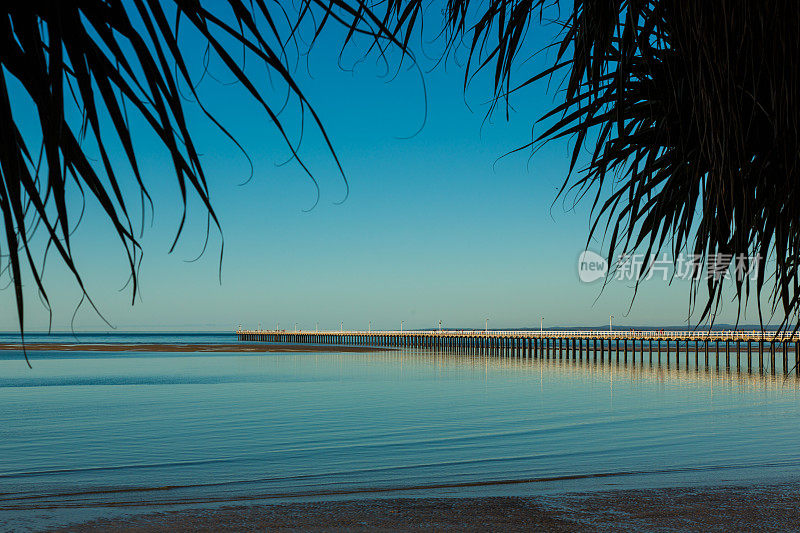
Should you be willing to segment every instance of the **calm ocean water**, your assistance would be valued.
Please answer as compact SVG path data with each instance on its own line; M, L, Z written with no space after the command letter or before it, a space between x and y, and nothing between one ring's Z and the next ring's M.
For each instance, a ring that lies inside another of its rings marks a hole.
M421 350L365 353L287 353L247 354L31 352L33 369L28 369L18 352L0 352L0 529L39 528L120 512L248 501L280 501L289 497L324 498L517 494L631 487L762 482L800 478L800 384L796 377L688 369L645 364L595 363L439 354ZM211 343L236 341L232 334L79 335L79 342ZM76 342L71 336L30 337L29 342ZM0 335L0 343L14 340Z

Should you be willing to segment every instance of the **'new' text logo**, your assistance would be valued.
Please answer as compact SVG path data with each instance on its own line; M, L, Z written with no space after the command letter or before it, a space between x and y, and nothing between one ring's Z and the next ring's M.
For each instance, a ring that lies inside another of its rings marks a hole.
M592 251L586 250L579 255L578 262L578 271L579 277L582 282L589 283L605 277L608 270L608 265L606 260L600 255Z

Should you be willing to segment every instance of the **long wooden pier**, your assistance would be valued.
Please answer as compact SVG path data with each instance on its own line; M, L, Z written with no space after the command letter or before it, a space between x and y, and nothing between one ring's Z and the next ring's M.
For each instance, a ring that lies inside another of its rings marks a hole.
M749 372L756 366L762 373L767 367L774 373L779 361L783 372L799 371L800 363L800 335L783 332L739 330L684 331L670 330L605 331L599 330L546 330L540 331L518 330L507 331L487 330L359 331L289 331L236 329L237 337L241 341L301 344L352 345L394 348L414 348L466 353L479 353L537 358L553 358L611 360L613 354L617 361L627 362L630 357L643 359L646 353L651 363L655 357L660 363L662 356L680 365L682 361L688 368L693 355L695 368L702 364L710 368L711 354L718 369L722 362L727 368L731 368L731 356L735 356L735 367L741 371L744 364ZM793 362L788 356L793 353Z

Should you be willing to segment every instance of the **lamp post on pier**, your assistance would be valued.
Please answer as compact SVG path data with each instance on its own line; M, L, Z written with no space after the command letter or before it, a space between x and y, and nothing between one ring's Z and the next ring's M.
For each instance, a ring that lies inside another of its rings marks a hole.
M543 331L543 323L544 317L541 317L540 322L540 333L544 332Z
M403 325L404 321L402 319L400 322L400 331L402 334L403 330Z
M484 320L486 321L485 326L485 331L488 335L488 323L489 319L488 317Z
M610 315L609 327L609 331L612 331L613 329L613 321L614 315Z

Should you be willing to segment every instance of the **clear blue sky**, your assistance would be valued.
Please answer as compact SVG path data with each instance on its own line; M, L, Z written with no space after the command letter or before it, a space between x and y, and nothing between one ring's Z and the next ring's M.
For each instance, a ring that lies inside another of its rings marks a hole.
M198 262L186 263L202 248L205 216L197 202L190 203L188 228L175 253L167 255L178 221L179 194L167 156L143 127L134 132L143 171L155 201L155 219L143 238L145 255L141 270L141 298L131 307L129 289L122 290L128 275L122 249L92 203L75 236L75 248L89 291L108 320L119 329L227 330L237 325L294 328L338 328L341 320L347 328L372 328L431 327L441 319L447 327L483 327L486 316L494 327L538 327L541 316L546 326L606 324L611 313L619 324L657 325L685 323L688 298L687 283L645 282L629 315L625 317L633 295L631 283L615 282L600 295L600 285L580 283L576 263L589 229L588 204L571 211L555 197L568 169L568 144L555 142L532 157L526 151L500 159L502 154L530 140L533 121L551 105L554 93L540 83L515 96L510 121L500 112L487 122L485 103L491 94L489 81L479 77L464 95L463 70L453 63L424 74L427 91L427 122L420 133L410 138L425 116L425 99L417 70L404 68L392 80L380 76L382 68L369 60L348 73L335 65L342 34L330 30L297 72L297 78L325 125L349 180L350 193L344 203L345 186L316 130L307 122L301 153L320 183L320 203L306 213L316 198L314 186L295 163L277 166L289 153L265 114L238 88L205 81L201 89L206 101L245 147L254 164L254 179L240 186L249 173L247 161L231 143L193 111L194 137L203 154L214 205L222 222L225 248L220 285L217 275L220 238L214 231L206 254ZM81 293L53 255L45 277L54 307L54 330L68 329ZM27 324L30 330L45 329L48 316L28 284ZM5 290L0 311L0 330L13 330L17 327L11 289ZM86 305L74 317L77 330L108 329ZM296 103L290 103L283 115L293 136L299 132ZM717 321L734 320L734 304ZM20 102L18 116L34 115ZM538 68L546 58L542 54L528 66ZM546 43L548 32L542 32L535 45ZM269 96L274 103L282 98L278 90ZM119 168L128 169L118 152Z

